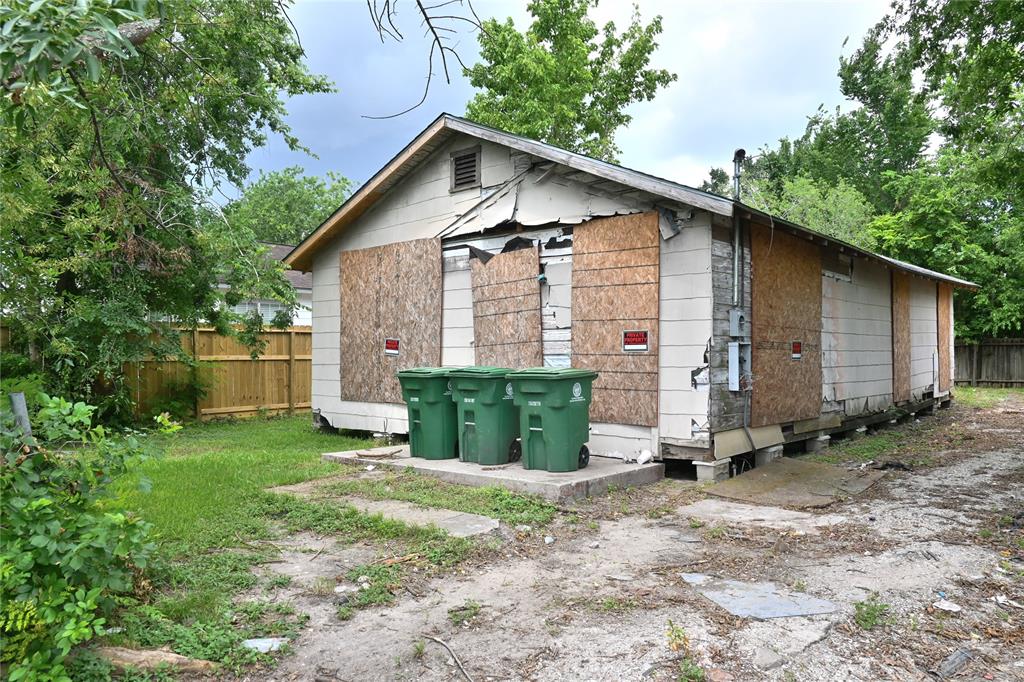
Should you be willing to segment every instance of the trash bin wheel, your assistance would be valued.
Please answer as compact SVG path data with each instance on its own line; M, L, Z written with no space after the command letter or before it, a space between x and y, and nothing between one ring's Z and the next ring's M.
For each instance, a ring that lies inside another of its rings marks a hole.
M509 456L509 462L515 462L520 460L522 455L522 445L520 440L516 439L510 443L508 454Z
M585 468L588 464L590 459L590 454L589 450L586 445L580 447L578 463L578 468L581 469Z

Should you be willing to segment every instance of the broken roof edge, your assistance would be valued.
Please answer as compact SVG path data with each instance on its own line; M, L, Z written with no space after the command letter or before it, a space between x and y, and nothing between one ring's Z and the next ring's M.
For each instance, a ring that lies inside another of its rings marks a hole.
M981 287L976 283L925 268L880 254L857 246L845 241L786 220L750 206L741 202L735 202L736 209L747 212L751 215L755 215L767 221L769 225L778 224L803 236L816 239L839 246L845 251L851 252L862 257L875 260L889 267L905 271L916 275L950 283L957 287L976 290Z
M950 283L961 288L979 289L979 284L917 266L870 251L778 217L734 200L651 175L483 125L443 112L354 193L284 258L284 262L296 270L311 272L312 258L318 243L334 236L342 219L352 214L355 219L381 196L379 186L404 165L428 142L445 130L463 133L587 173L720 215L730 217L740 209L808 236L828 241L860 255L917 275Z

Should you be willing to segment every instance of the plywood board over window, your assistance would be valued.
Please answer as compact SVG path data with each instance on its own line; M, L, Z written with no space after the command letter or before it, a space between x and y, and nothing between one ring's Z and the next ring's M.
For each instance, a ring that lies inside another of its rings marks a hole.
M892 278L893 360L893 386L894 402L898 403L911 400L911 332L910 309L910 276L902 272L893 271Z
M821 333L822 325L822 261L820 248L812 242L771 227L751 225L752 271L752 371L751 424L756 427L813 418L820 416L822 399ZM794 344L799 344L799 358L795 352Z
M572 366L596 370L600 374L595 383L590 417L591 421L656 427L658 411L659 256L660 242L657 212L643 214L595 219L575 228L573 236L572 307ZM647 340L647 350L629 351L623 347L624 332L647 332L632 337Z
M536 367L542 365L543 359L539 272L539 249L535 246L492 256L486 263L480 258L471 258L473 298L474 341L477 365L517 368Z
M938 391L943 393L950 390L952 383L952 338L953 334L952 325L953 312L952 307L952 285L940 281L938 285L938 308L937 312L938 326L938 360L939 366Z
M395 375L398 370L420 366L437 366L440 362L442 295L442 261L440 239L424 239L389 244L378 247L340 252L341 282L341 396L343 400L382 403L402 403L399 381ZM385 339L398 340L398 355L385 353Z

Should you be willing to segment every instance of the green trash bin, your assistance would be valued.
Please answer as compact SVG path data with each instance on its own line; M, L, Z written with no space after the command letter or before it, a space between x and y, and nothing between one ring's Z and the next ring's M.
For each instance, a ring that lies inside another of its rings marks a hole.
M519 425L518 412L514 403L512 385L506 378L509 369L493 367L467 367L451 371L453 397L458 413L458 435L460 460L470 462L476 462L482 465L499 465L518 459L518 447Z
M594 371L570 368L536 368L510 372L507 376L513 387L515 405L519 408L522 458L524 468L561 472L573 471L586 466L589 461L589 451L585 444L589 438L589 409L592 393L592 382L598 375Z
M450 459L458 456L457 413L451 397L450 368L420 367L397 372L408 413L410 452L411 456L427 459Z

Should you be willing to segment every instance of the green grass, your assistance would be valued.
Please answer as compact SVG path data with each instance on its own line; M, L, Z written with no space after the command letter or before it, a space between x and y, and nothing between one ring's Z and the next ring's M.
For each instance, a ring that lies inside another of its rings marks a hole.
M473 600L466 600L462 605L448 609L448 616L451 623L456 626L461 626L471 621L480 613L482 606L480 603Z
M367 446L369 441L313 431L308 416L292 417L190 425L171 438L162 439L163 456L147 462L138 473L151 481L151 492L142 494L130 480L121 489L122 504L137 511L153 525L160 541L183 552L194 552L237 543L239 537L259 538L267 535L266 519L242 513L241 509L265 488L302 482L336 473L336 466L319 459L323 452L353 449Z
M234 670L273 659L239 646L244 637L295 635L306 619L286 606L271 606L260 601L237 605L238 595L259 585L254 566L274 561L279 548L267 541L282 527L288 531L311 530L344 541L386 542L390 551L400 550L413 558L408 562L428 569L449 567L465 559L474 546L469 540L451 537L437 528L418 527L361 512L348 505L308 500L289 495L270 493L265 489L338 474L339 466L321 461L322 452L364 448L370 441L313 431L306 416L190 425L174 436L155 440L163 456L147 461L134 476L119 485L116 505L135 511L152 524L159 550L135 599L123 599L111 622L124 630L109 640L120 645L151 647L167 646L177 653L217 661ZM391 602L407 570L403 565L371 565L352 570L350 580L366 574L370 583L338 611L339 620L351 617L357 609ZM266 586L279 589L291 582L284 578L271 578ZM109 679L102 672L83 674L82 679ZM144 493L138 484L142 478L148 479L150 491ZM510 511L519 501L509 501Z
M388 472L379 477L351 479L325 486L325 490L331 494L344 495L355 495L378 500L390 499L406 501L426 506L482 515L498 519L510 525L526 524L540 527L550 522L557 510L555 506L538 497L517 494L500 487L486 487L476 488L448 483L409 472Z
M1020 396L1024 392L1020 389L958 386L953 391L954 401L964 406L982 409L989 409L997 405L1004 400L1014 395Z

